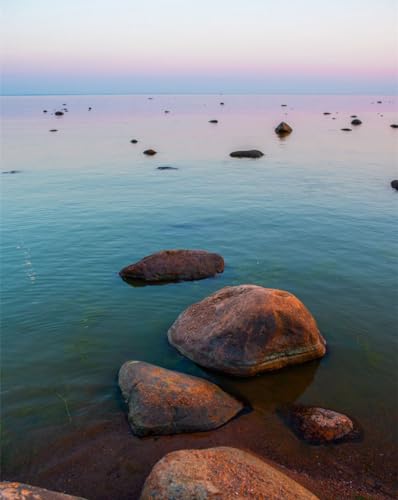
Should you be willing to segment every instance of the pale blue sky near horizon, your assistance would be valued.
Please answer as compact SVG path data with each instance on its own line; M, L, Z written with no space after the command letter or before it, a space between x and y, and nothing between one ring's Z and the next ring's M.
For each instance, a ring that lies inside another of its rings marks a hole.
M398 0L335 0L331 2L311 0L276 2L269 0L145 0L68 0L2 0L2 93L6 95L87 93L110 94L151 93L303 93L396 94L398 79Z

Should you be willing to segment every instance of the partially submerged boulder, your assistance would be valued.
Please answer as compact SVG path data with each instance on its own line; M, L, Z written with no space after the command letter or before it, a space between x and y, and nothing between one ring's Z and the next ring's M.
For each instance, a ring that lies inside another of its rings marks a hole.
M322 357L326 351L325 342L318 329L314 318L305 306L292 294L285 291L265 288L253 285L242 285L224 288L186 309L177 319L168 331L169 342L182 354L198 364L207 368L238 376L249 376L266 371L274 370Z
M147 149L149 150L146 150L142 153L149 156L151 156L156 155L157 153L156 151L152 149Z
M398 190L398 180L392 180L391 183L391 187L397 190Z
M221 500L242 499L293 500L317 500L316 496L280 471L255 455L239 449L228 447L216 447L216 448L192 450L181 450L169 453L156 463L146 480L139 500L156 500L171 499L176 500L213 499Z
M123 364L119 372L119 384L123 397L129 405L129 422L134 434L139 436L172 434L188 432L207 431L221 426L230 420L243 409L243 405L234 398L222 391L218 386L202 379L162 368L144 362L134 361L129 361Z
M224 268L224 260L220 255L202 250L191 250L177 249L175 250L167 250L161 251L146 257L141 260L122 269L119 274L124 280L139 281L147 283L182 281L189 281L207 278L223 272Z
M279 135L286 135L290 134L293 130L292 127L285 122L281 122L275 129L275 133Z
M296 405L287 410L285 417L288 423L297 436L311 444L322 444L352 440L360 437L360 432L358 428L349 417L336 411L319 407Z
M264 156L264 155L265 154L258 150L242 150L238 151L235 151L231 153L230 154L231 157L236 158L253 158L255 159Z
M357 126L362 124L362 121L360 119L356 118L351 121L351 125Z
M0 483L0 498L3 500L84 500L83 498L60 493L37 487L17 482L9 482L5 481Z

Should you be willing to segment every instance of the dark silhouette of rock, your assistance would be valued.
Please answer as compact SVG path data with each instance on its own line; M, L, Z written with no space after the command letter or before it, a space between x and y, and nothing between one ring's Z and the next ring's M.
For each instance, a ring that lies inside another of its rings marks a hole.
M362 121L361 120L356 118L357 119L354 119L351 121L351 125L357 126L362 124Z
M377 104L381 104L383 102L381 101L377 101Z
M251 453L236 448L226 447L218 447L207 449L180 450L169 453L156 463L146 480L139 500L231 500L235 498L241 500L247 499L270 500L317 500L316 496L276 468Z
M329 115L332 113L328 112L324 112L323 115Z
M16 174L22 172L19 170L12 170L8 171L3 171L2 174Z
M348 128L343 128L340 130L345 131L352 131L352 129Z
M92 109L92 107L90 107L89 106L88 111L91 111Z
M53 114L55 114L55 116L63 116L64 114L65 113L61 111L57 111Z
M224 102L220 102L220 105L223 106L226 104Z
M214 119L210 120L209 119L209 123L216 124L218 123L218 120Z
M164 113L167 114L171 112L169 110L165 110Z
M351 118L357 118L357 115L351 115Z
M349 417L345 415L332 410L323 408L310 406L295 405L286 411L286 415L282 414L297 436L311 444L321 444L346 441L357 439L362 436L359 429Z
M275 132L276 134L284 136L290 134L293 130L286 122L282 122L275 128Z
M151 156L156 155L157 153L156 151L152 149L147 149L149 150L146 150L142 153L149 156Z
M398 124L391 124L390 127L395 129L398 128Z
M224 268L224 260L220 255L201 250L179 250L167 250L161 251L146 257L139 261L122 269L119 274L123 279L130 280L140 280L148 283L197 280L207 278L223 272Z
M398 180L395 180L391 181L391 187L397 190L398 190Z
M287 107L287 104L281 104L281 107Z
M133 144L137 144L138 142L138 140L134 139L133 138L130 142Z
M254 158L254 159L262 157L264 155L261 151L257 150L243 150L241 151L237 151L230 153L230 156L234 158Z
M43 110L43 113L47 113L48 111L47 110Z
M48 131L52 132L56 132L59 130L57 129L51 129Z
M169 166L159 166L158 165L157 170L178 170L178 168L177 167Z
M224 288L197 303L192 305L182 312L168 331L169 342L182 354L198 364L207 368L238 376L251 376L261 372L279 369L289 365L298 364L321 357L326 353L325 341L319 331L315 320L304 304L293 295L285 291L265 288L253 285L241 285Z
M129 408L129 420L133 433L139 436L174 434L186 432L194 432L211 430L221 426L233 418L243 409L243 405L235 399L224 392L217 386L203 379L165 369L148 363L136 361L129 361L124 363L119 372L119 386Z
M17 482L11 482L5 481L0 483L0 498L3 500L85 500L82 498L68 495L29 485Z

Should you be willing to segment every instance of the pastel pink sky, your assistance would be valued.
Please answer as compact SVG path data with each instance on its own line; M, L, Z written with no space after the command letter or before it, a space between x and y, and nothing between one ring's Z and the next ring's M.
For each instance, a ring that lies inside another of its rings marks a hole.
M276 2L265 0L144 0L93 1L71 0L64 2L51 0L3 0L3 93L44 93L64 90L90 92L209 92L304 92L395 93L397 82L398 47L397 23L398 19L398 2L394 0L336 0L332 2L309 0Z

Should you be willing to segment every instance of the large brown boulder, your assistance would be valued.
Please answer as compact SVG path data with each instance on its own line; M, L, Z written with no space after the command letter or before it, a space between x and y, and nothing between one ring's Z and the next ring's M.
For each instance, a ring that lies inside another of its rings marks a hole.
M66 494L51 491L37 487L17 482L9 482L5 481L0 483L0 499L3 500L85 500L80 497L71 496Z
M224 260L220 255L201 250L164 250L146 257L141 260L122 269L119 274L124 279L142 281L148 283L152 283L170 281L186 281L203 279L223 272L224 268Z
M285 291L265 288L253 285L243 285L224 288L201 301L188 307L177 319L168 332L169 342L188 358L205 367L238 376L250 376L260 372L279 369L289 365L301 363L324 356L326 350L325 342L318 329L314 318L304 305L293 295Z
M356 439L360 436L361 432L351 419L347 416L333 410L317 407L296 405L289 409L287 413L288 422L297 436L312 444L321 444L346 441Z
M161 500L165 499L182 500L209 500L213 499L222 500L241 499L274 500L317 500L316 496L275 468L252 454L239 449L227 447L219 447L201 450L181 450L169 453L160 460L153 468L144 485L141 495L140 500Z
M285 122L281 122L275 129L275 133L279 135L286 135L290 134L293 130L292 127Z
M235 399L224 392L217 386L203 379L172 371L143 362L135 361L128 361L122 365L119 374L119 385L124 399L128 402L129 412L129 420L133 433L139 436L170 434L210 430L219 427L227 422L243 409L243 405Z

